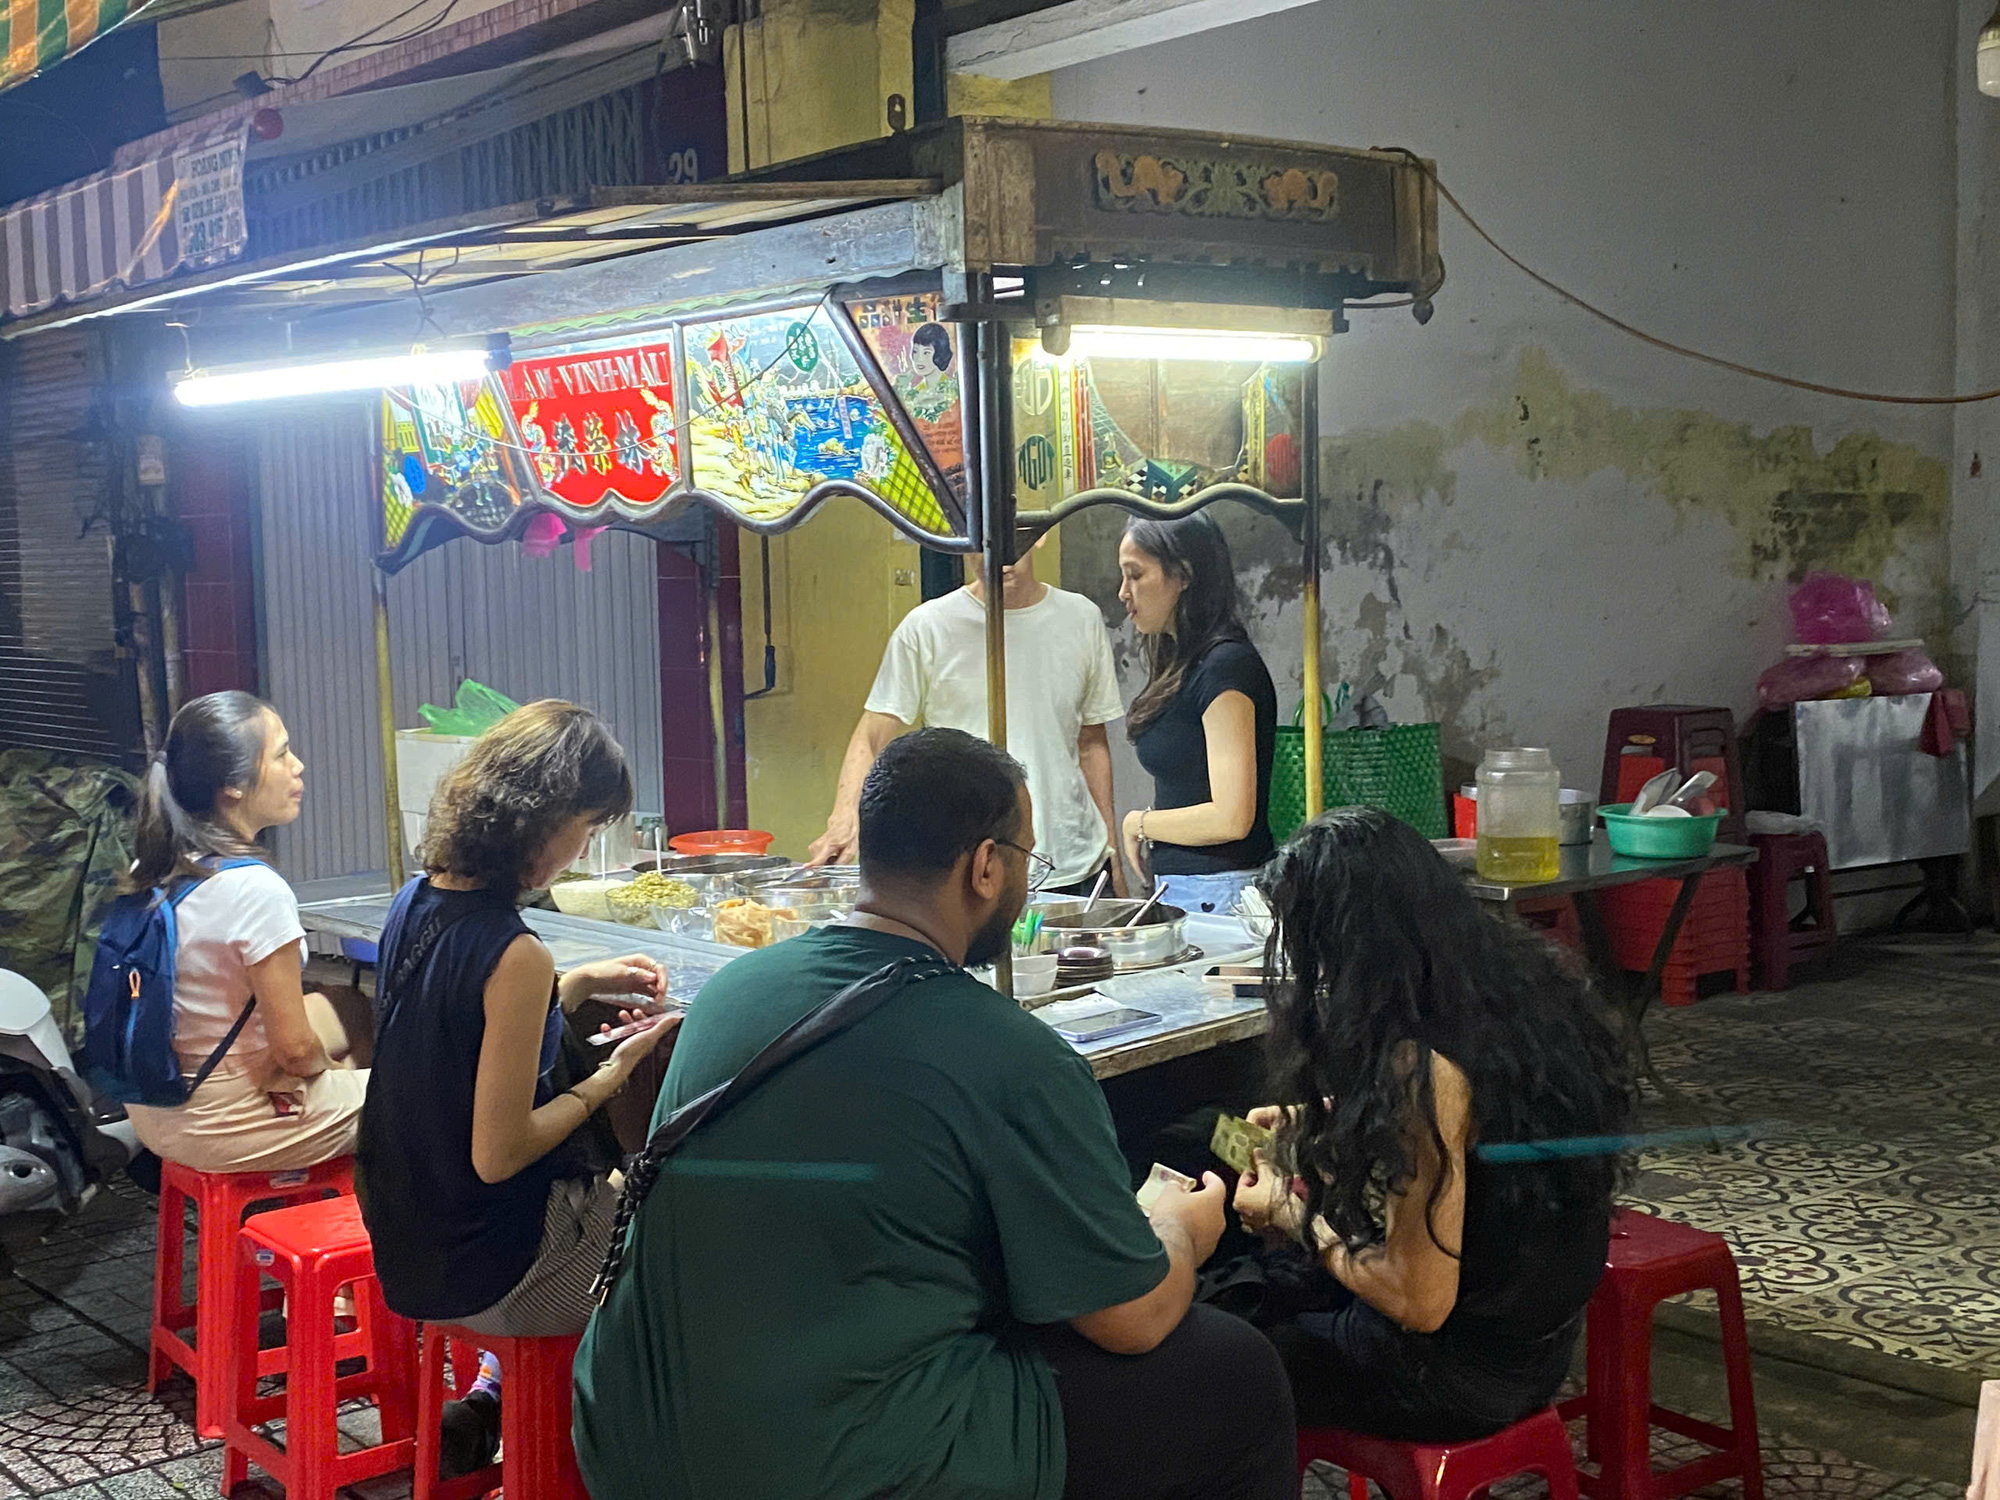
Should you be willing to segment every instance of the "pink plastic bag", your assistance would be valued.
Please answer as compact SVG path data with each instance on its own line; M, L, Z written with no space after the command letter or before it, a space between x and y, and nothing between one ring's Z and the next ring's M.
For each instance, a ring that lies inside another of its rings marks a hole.
M1768 711L1795 703L1827 697L1850 686L1863 676L1863 659L1855 657L1812 656L1786 658L1767 670L1758 680L1756 687L1759 704Z
M1943 673L1922 650L1908 650L1865 658L1865 672L1876 695L1904 695L1935 692L1944 685Z
M1788 601L1797 640L1805 644L1833 644L1881 640L1891 627L1889 611L1876 599L1872 583L1839 575L1812 572L1792 591Z

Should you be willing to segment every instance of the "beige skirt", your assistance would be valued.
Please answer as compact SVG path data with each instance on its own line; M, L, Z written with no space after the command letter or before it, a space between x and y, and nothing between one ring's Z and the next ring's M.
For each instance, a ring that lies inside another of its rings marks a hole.
M272 1072L260 1059L248 1066L230 1058L205 1080L186 1105L175 1108L127 1107L139 1141L161 1158L204 1172L274 1171L308 1167L353 1152L368 1078L366 1071L331 1069L308 1081Z

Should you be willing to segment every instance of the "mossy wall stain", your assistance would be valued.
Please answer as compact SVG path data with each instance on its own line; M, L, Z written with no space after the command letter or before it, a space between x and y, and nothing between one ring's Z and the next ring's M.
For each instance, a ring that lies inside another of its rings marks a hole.
M1764 431L1699 410L1635 409L1571 382L1547 349L1527 349L1496 396L1446 421L1423 420L1326 434L1320 444L1329 586L1338 595L1339 567L1366 569L1367 592L1328 607L1326 660L1358 692L1388 694L1397 717L1431 716L1444 724L1447 757L1468 756L1508 733L1501 653L1470 653L1457 637L1457 619L1477 620L1481 600L1408 597L1412 585L1438 557L1478 546L1482 528L1539 524L1532 486L1544 481L1576 487L1602 472L1620 475L1632 486L1634 508L1663 501L1684 518L1720 517L1733 541L1722 567L1737 580L1781 584L1820 568L1870 578L1906 627L1927 637L1943 661L1955 622L1949 580L1950 479L1946 461L1870 433L1849 433L1822 450L1809 426L1794 425ZM1275 524L1225 505L1216 509L1235 551L1259 643L1274 660L1295 662L1301 563L1295 543ZM1106 518L1089 538L1072 536L1065 560L1066 581L1097 598L1114 624L1122 622L1112 558L1121 517ZM1530 487L1467 506L1453 455L1475 443L1503 456ZM1717 601L1741 592L1717 587Z
M1636 410L1620 406L1602 392L1576 389L1545 350L1522 354L1508 401L1466 412L1452 425L1453 446L1475 439L1510 455L1523 478L1578 483L1608 468L1655 493L1677 509L1719 514L1729 522L1740 544L1733 572L1750 580L1795 580L1814 568L1879 580L1891 560L1946 534L1950 515L1950 477L1946 461L1869 433L1848 433L1822 454L1809 427L1787 425L1759 435L1750 426L1692 410Z

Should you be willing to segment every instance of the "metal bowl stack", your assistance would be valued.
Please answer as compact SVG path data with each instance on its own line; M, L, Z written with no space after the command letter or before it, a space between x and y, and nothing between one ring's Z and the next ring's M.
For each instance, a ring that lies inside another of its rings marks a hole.
M1113 978L1118 967L1112 953L1107 949L1099 946L1083 945L1060 949L1057 953L1057 988L1067 988L1098 984Z

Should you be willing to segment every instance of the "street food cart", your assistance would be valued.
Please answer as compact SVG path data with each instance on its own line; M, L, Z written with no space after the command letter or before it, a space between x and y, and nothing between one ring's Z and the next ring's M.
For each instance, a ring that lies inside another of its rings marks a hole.
M990 737L1007 740L1002 570L1045 532L1096 506L1171 520L1227 499L1280 520L1301 547L1307 812L1320 811L1319 368L1350 304L1388 297L1411 304L1422 323L1441 279L1432 170L1415 156L1151 129L961 118L722 183L598 192L465 220L308 266L239 267L217 295L290 308L289 359L329 358L409 338L413 302L434 347L506 337L484 374L382 392L377 671L392 881L402 877L386 597L396 571L445 541L576 543L608 525L684 542L718 521L764 537L793 529L829 502L859 502L926 549L979 559L986 581ZM719 708L720 658L711 653L711 695Z

